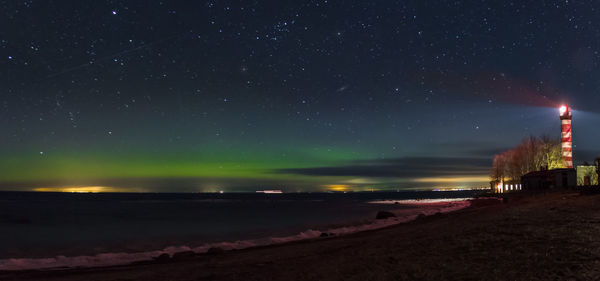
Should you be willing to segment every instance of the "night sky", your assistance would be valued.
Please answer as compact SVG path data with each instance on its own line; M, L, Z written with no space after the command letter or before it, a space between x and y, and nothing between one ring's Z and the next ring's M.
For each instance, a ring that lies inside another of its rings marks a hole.
M423 189L486 186L493 154L512 147L530 134L559 137L560 125L557 106L565 102L573 107L574 163L592 162L599 153L600 91L600 17L594 1L259 1L31 1L0 1L0 190L77 190L83 187L97 191L205 192L274 189L290 191Z

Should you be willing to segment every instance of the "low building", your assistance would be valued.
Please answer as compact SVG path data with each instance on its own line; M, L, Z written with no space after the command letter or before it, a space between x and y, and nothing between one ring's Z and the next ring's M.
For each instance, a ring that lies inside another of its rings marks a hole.
M596 166L588 165L584 165L582 166L577 166L577 185L580 186L585 186L598 185L598 175L596 170L597 168Z
M503 193L517 191L521 190L521 183L517 181L507 181L495 180L490 182L491 191L494 193Z
M565 168L561 169L557 169L538 171L531 172L524 175L521 178L522 190L542 190L547 189L562 188L575 187L577 184L577 174L575 169L571 168Z

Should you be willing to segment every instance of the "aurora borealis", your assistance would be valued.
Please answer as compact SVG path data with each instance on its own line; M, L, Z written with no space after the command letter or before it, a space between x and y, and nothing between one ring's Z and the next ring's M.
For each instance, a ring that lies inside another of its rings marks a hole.
M493 154L513 146L529 134L559 136L557 105L566 102L574 108L574 163L591 162L600 152L597 145L600 97L598 16L593 2L499 3L347 1L190 1L186 2L136 1L0 1L4 17L0 21L0 190L57 190L80 187L106 187L104 191L181 192L252 191L259 189L281 189L287 191L426 189L487 186L488 170Z

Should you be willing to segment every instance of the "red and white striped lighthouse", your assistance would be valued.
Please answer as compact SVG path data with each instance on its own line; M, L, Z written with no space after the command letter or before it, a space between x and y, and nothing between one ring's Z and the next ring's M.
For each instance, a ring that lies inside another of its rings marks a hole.
M572 114L570 108L566 105L562 105L559 110L560 111L561 127L561 140L562 154L564 165L568 168L573 168L572 149Z

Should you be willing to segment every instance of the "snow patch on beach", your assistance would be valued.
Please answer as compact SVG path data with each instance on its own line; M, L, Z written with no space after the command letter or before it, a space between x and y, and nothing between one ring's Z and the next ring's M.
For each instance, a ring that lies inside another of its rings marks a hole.
M438 199L417 199L395 200L382 200L370 201L367 203L376 204L394 204L415 205L420 205L429 204L442 203L451 202L464 201L472 199L473 198L442 198Z
M358 232L378 229L414 220L421 215L429 216L439 213L446 213L456 211L470 206L469 198L459 198L457 199L439 199L371 201L370 203L379 204L406 204L418 206L418 208L404 209L392 211L397 216L388 219L376 220L366 224L321 230L310 229L297 234L283 237L271 237L259 239L245 240L230 242L209 243L198 247L178 246L172 246L161 250L133 253L103 253L92 256L77 256L73 257L59 256L52 258L13 258L0 260L0 270L17 270L63 268L90 267L111 266L129 264L134 262L149 261L163 254L172 256L176 253L191 251L201 254L206 253L212 248L219 248L225 250L236 250L259 246L270 245L302 240L319 238L323 232L329 235L340 236Z

